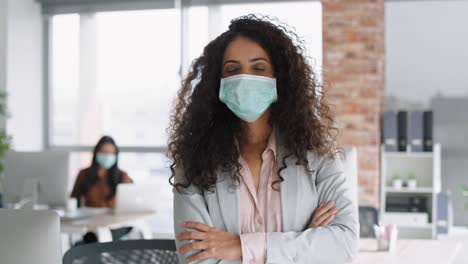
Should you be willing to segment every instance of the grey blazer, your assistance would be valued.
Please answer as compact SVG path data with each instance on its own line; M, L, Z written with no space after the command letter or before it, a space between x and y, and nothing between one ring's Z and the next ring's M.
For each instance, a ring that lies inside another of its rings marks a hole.
M282 210L282 232L275 232L267 233L267 242L266 263L308 263L319 264L323 263L338 264L349 262L357 254L359 234L359 228L357 206L353 203L341 162L339 158L333 159L322 157L311 152L308 154L309 168L314 172L308 173L302 165L295 165L295 159L290 157L286 159L287 168L280 172L284 179L280 186ZM188 221L200 222L219 229L236 234L240 234L239 211L239 189L231 187L233 183L227 175L220 173L214 192L202 191L194 186L190 186L186 192L180 193L174 190L174 226L176 235L186 230L180 226L183 222ZM339 211L331 224L325 227L307 228L313 213L321 202L326 202L334 200ZM281 168L285 150L278 143L277 156L277 167ZM196 263L241 263L241 261L232 261L209 259ZM179 167L175 174L175 182L184 182L183 171ZM185 258L197 252L189 252L183 255L179 254L179 263L186 264ZM177 249L190 241L176 241Z

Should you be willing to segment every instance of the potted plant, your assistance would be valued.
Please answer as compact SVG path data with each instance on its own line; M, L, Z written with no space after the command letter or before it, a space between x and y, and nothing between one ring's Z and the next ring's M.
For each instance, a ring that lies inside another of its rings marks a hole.
M392 178L392 187L396 189L401 189L402 187L402 181L399 175L400 174L394 174Z
M11 137L6 134L5 128L0 128L0 209L3 205L2 201L3 187L3 183L4 157L6 153L9 149L10 147ZM6 105L6 93L4 92L0 92L0 121L1 119L5 120L8 117Z
M464 202L464 210L468 210L468 186L461 186L461 190L462 196L463 196L465 201Z
M415 174L412 172L410 172L408 176L407 183L407 187L410 189L416 189L417 185L417 180Z

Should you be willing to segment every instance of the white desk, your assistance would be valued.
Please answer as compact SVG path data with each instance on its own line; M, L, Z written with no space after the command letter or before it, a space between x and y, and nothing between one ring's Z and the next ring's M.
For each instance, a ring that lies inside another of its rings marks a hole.
M360 251L358 256L352 264L412 264L416 263L433 264L448 264L452 263L462 246L462 243L458 241L438 240L398 240L394 252L377 251L377 244L376 240L370 239L361 239L360 244Z
M152 237L151 232L148 227L144 222L144 221L156 214L129 214L115 215L107 213L105 214L100 214L92 216L88 218L70 221L61 220L61 233L70 235L73 234L83 234L89 231L97 232L99 240L99 242L107 242L112 240L110 233L110 229L113 229L130 226L135 226L141 231L145 239L151 239Z

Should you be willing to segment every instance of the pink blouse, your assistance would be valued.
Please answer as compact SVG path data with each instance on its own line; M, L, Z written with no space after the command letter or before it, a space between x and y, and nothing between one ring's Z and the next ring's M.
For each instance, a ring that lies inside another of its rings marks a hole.
M272 183L279 178L277 173L276 158L276 138L274 130L270 136L268 142L267 147L262 154L263 161L261 167L258 189L257 194L251 172L245 160L241 156L239 159L242 166L240 173L240 184L239 188L240 196L240 216L242 259L242 264L261 264L265 263L266 251L266 234L269 232L281 232L282 218L280 192L272 189ZM279 190L279 183L274 186Z

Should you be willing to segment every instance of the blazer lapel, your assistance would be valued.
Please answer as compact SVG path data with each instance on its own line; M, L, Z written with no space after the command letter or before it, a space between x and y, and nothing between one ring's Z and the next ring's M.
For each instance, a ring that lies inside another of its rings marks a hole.
M234 182L228 174L229 173L221 173L222 177L217 181L216 186L218 200L221 213L222 219L225 225L226 231L232 233L236 234L240 234L240 218L239 193L238 184Z
M285 181L281 181L280 190L282 213L282 225L283 231L289 231L294 230L297 212L299 185L298 187L299 179L299 175L298 165L295 164L293 157L288 157L285 161L287 168L281 171L281 175ZM283 166L283 159L287 154L281 139L277 132L277 169L282 168Z

